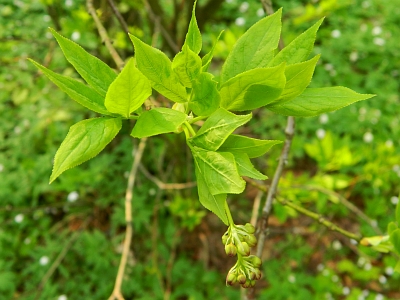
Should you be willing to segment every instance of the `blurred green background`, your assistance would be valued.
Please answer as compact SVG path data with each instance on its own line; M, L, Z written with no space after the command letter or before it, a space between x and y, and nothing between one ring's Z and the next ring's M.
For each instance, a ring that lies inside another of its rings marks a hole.
M120 134L98 157L65 173L51 185L48 184L54 154L73 123L95 115L72 101L27 61L28 56L59 73L77 77L47 28L51 27L80 44L88 51L115 67L86 9L84 0L0 0L0 299L106 299L111 293L117 271L124 235L124 197L128 175L132 162L132 150L138 142L129 136L133 124L125 124ZM283 40L287 43L322 17L327 16L319 31L314 54L322 53L311 87L342 85L361 93L378 94L374 98L316 118L297 119L295 136L287 170L282 178L278 196L295 202L320 213L346 229L368 236L385 233L388 222L393 220L400 191L400 103L399 94L400 72L400 2L396 0L275 0L273 8L283 7ZM123 288L125 299L240 299L240 290L236 287L225 287L225 275L235 260L226 257L220 238L226 229L221 222L198 204L195 188L183 190L161 190L139 170L133 201L134 236ZM397 257L380 254L356 244L286 207L274 204L270 233L264 252L264 278L257 286L258 299L400 299L400 274L392 272ZM211 70L216 74L238 37L264 15L260 2L255 0L199 0L197 12L204 41L202 54L207 53L221 30L226 29L216 48L216 53ZM149 12L149 6L177 46L182 45L193 0L148 0L127 0L116 2L132 33L150 44L156 26ZM168 135L149 139L143 161L144 168L165 182L186 182L194 179L191 159L182 136ZM242 133L257 137L283 140L286 118L261 109ZM102 21L124 60L133 55L133 47L105 0L94 2ZM249 186L244 194L230 199L234 217L240 223L249 222L256 190ZM269 155L256 162L271 179L282 147L277 145ZM155 45L173 56L175 51L162 34L158 34Z

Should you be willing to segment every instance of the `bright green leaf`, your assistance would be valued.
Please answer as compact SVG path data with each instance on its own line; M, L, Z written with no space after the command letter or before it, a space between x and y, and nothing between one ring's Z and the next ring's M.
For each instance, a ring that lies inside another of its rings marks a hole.
M399 202L396 207L396 220L399 226L400 226L400 202Z
M304 91L310 83L314 72L314 70L320 56L319 54L313 58L305 62L290 65L286 67L285 71L286 83L283 91L279 98L272 103L281 103L289 101L295 98L304 92Z
M132 137L140 138L178 131L179 127L186 121L187 115L179 111L167 108L160 108L162 107L152 109L141 114L134 127L131 133Z
M220 146L219 151L234 152L240 152L245 153L250 157L248 158L253 158L261 156L271 149L274 145L282 143L282 141L274 140L262 140L251 138L245 136L235 135L232 134L226 139L224 143Z
M399 260L396 265L394 269L395 272L400 273L400 260Z
M85 51L81 46L57 33L54 29L50 29L61 48L66 58L74 67L80 75L84 78L86 82L96 90L101 96L105 97L107 91L109 86L113 81L117 75L109 66L94 56Z
M48 69L36 62L30 59L31 62L38 68L55 84L63 91L74 100L83 106L89 109L98 113L106 115L111 115L104 105L104 100L95 90L88 86L83 83L69 77L64 76L56 73Z
M136 59L137 67L152 83L153 88L166 97L175 102L182 103L187 102L186 88L179 83L178 78L173 71L171 66L171 62L167 56L161 51L146 44L131 34L130 37L135 47Z
M334 111L359 101L368 99L375 96L370 94L359 94L350 89L338 86L340 87L312 88L308 88L300 95L291 101L269 105L266 108L276 113L288 116L303 117L309 117L316 116L323 113Z
M172 62L172 68L180 80L183 85L190 88L192 87L192 82L196 77L200 73L202 64L201 62L201 58L195 53L185 44L182 51L178 53L175 57Z
M195 15L195 10L197 2L197 0L196 0L193 7L191 19L189 24L188 31L186 35L185 43L191 50L197 54L199 54L200 51L202 47L202 39L200 31L198 27L197 21Z
M135 67L133 59L130 59L121 72L108 89L105 100L105 105L108 111L118 114L128 118L131 113L138 109L151 94L152 92L151 85L148 79Z
M246 153L240 152L235 152L231 154L233 154L235 159L238 170L240 176L246 176L254 179L263 180L267 179L268 177L263 174L256 169L255 168L252 163L249 157Z
M209 151L196 147L191 147L191 148L198 174L202 176L211 194L214 195L231 193L236 194L242 193L245 187L245 182L239 175L233 154L226 152L219 152Z
M221 77L221 84L241 73L256 68L266 67L273 57L273 52L277 47L279 42L281 29L281 21L282 9L273 14L264 18L256 23L239 38L224 64L222 68Z
M320 26L324 19L321 19L306 31L300 35L281 51L276 55L274 59L270 62L269 66L275 66L281 64L282 62L286 62L286 64L293 64L305 61L309 56L313 49L316 37L316 34Z
M204 72L199 74L193 82L193 91L194 95L189 103L189 107L196 115L201 116L208 116L218 109L220 105L220 96L217 87L217 82L214 81L212 74Z
M216 111L205 121L203 125L194 137L189 140L191 144L201 148L213 151L217 150L224 142L233 131L240 126L246 123L250 120L252 116L251 114L245 115L236 115L227 111L221 108Z
M202 59L202 71L205 72L208 70L209 66L211 63L213 56L214 51L217 44L221 36L224 31L223 29L218 36L212 47L212 48Z
M94 157L102 151L114 138L121 128L122 123L120 118L112 118L105 117L101 118L97 118L84 120L79 122L71 127L66 137L62 143L55 156L53 170L50 179L50 183L54 181L57 177L65 171L78 165Z
M390 240L398 254L400 254L400 229L397 229L391 233L390 236Z
M394 231L399 228L395 222L391 222L388 224L387 231L389 235Z
M221 107L231 111L239 111L252 110L266 105L277 99L281 94L285 86L286 81L284 73L286 65L282 64L272 68L261 68L250 70L240 74L224 83L220 88L221 102Z
M227 216L225 210L225 204L227 196L228 195L224 194L212 195L209 190L204 178L196 165L195 169L197 182L199 199L200 203L206 208L211 211L215 214L228 226L228 221Z

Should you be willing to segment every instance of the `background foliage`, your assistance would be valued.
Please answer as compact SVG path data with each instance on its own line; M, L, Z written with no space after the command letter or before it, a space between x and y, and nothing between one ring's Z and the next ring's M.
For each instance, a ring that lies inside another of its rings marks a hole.
M50 186L48 181L55 152L71 125L82 119L95 116L72 101L25 60L30 57L57 72L73 75L73 69L66 61L47 28L51 26L115 67L100 39L82 0L51 1L16 1L0 0L0 109L2 113L0 127L0 299L104 299L110 294L118 266L124 230L124 195L134 141L129 135L131 127L125 126L115 140L94 160L68 171ZM394 219L394 209L399 199L400 155L399 79L400 47L396 37L400 35L400 10L394 0L357 0L277 1L274 8L284 6L283 35L286 44L322 16L327 16L318 33L315 54L322 53L312 84L313 88L341 84L362 93L375 93L377 97L320 117L298 119L288 169L281 181L279 197L297 202L324 215L349 230L367 235L375 235L386 231L387 224ZM224 286L225 274L232 262L226 258L220 239L226 228L211 214L202 209L197 201L195 188L181 191L161 190L140 171L134 197L134 240L123 290L128 299L238 299L240 290ZM392 272L397 258L380 254L359 246L285 207L275 204L270 237L265 249L264 280L258 287L259 298L288 299L399 299L400 275ZM213 1L212 14L206 1L199 1L198 21L205 38L204 54L210 49L221 29L227 28L217 45L212 70L218 69L239 36L264 14L257 0L246 1ZM182 135L149 139L142 165L150 172L165 182L184 182L193 180L193 166ZM193 1L154 1L148 1L153 13L160 16L160 26L166 28L177 45L182 43ZM150 43L154 30L154 20L143 1L131 0L117 4L132 33ZM268 139L284 139L285 118L260 109L257 115L241 133ZM118 51L126 58L133 55L134 49L104 0L95 4ZM243 195L229 199L236 218L244 223L249 220L256 191L249 187ZM280 149L278 145L267 157L257 160L262 171L271 178ZM173 55L174 47L159 33L156 45ZM174 2L181 5L175 11ZM365 215L352 207L357 206Z

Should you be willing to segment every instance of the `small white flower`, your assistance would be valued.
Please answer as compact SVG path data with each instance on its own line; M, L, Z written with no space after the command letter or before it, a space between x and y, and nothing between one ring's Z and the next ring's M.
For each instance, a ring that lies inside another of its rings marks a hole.
M288 277L288 281L291 283L295 283L296 281L296 277L292 274L291 273Z
M324 124L328 123L329 119L329 116L326 114L321 114L319 118L319 122L322 124Z
M234 1L232 0L224 0L228 3L232 3Z
M331 36L334 38L338 38L342 35L341 34L340 30L336 29L332 31Z
M352 53L351 51L349 58L351 62L353 62L357 61L359 57L358 52L354 51Z
M343 295L349 295L350 293L350 288L348 287L343 287L342 292Z
M367 297L369 294L370 293L369 290L363 290L362 293L363 296Z
M43 17L43 21L46 22L46 23L51 21L51 17L48 15L44 15Z
M325 266L322 264L318 264L317 266L317 270L320 272L324 270Z
M66 295L61 295L56 299L59 300L67 300L68 299Z
M71 0L66 0L65 2L65 6L68 7L74 6L73 5L73 1Z
M318 138L319 139L323 139L325 137L326 133L324 129L321 128L316 131L316 135Z
M71 36L71 38L73 41L77 41L79 40L81 36L80 32L76 31L74 31Z
M400 166L396 164L394 165L393 165L392 169L395 173L396 172L400 171Z
M392 196L390 200L393 205L397 205L399 201L399 198L395 196Z
M14 130L15 134L20 134L22 131L20 127L19 126L15 126L17 127L14 127Z
M357 300L365 300L365 298L363 294L360 294L357 298Z
M382 294L378 294L375 296L375 300L384 300L385 298Z
M384 39L379 37L375 37L373 40L373 43L378 46L383 46L385 44L385 40Z
M258 17L263 17L265 14L264 10L261 8L259 8L256 13Z
M244 2L240 5L239 10L241 13L245 13L248 9L249 8L249 4L248 2Z
M363 135L363 139L365 143L371 143L373 141L374 137L372 133L371 132L367 132Z
M367 109L365 107L361 107L359 110L359 114L361 115L365 115L367 113Z
M150 196L152 196L156 195L156 189L152 188L151 189L150 188L148 192Z
M68 202L72 202L71 203L76 201L77 199L78 201L79 195L77 191L73 191L69 193L67 197Z
M240 17L235 20L235 24L238 26L243 26L245 23L246 22L244 18L242 17Z
M25 238L24 243L27 245L31 243L31 239L29 238Z
M394 269L393 268L389 266L390 267L386 267L385 269L385 273L389 276L393 275L394 271Z
M373 27L372 31L372 35L380 35L382 32L382 28L380 26L377 26Z
M387 283L387 278L383 275L381 275L378 280L379 280L380 283L383 284Z
M2 164L0 164L0 171L1 173L4 169L4 165Z
M357 245L358 244L357 240L353 239L350 239L350 243L354 245Z
M337 275L333 275L331 278L332 282L338 282L339 281L339 277Z
M371 224L373 227L377 227L378 225L378 224L377 220L371 220ZM379 194L379 191L376 193L374 194Z
M328 63L324 65L324 69L327 71L330 71L334 69L334 66L332 64Z
M364 266L367 262L367 261L364 257L360 257L357 262L357 265L360 267Z
M364 266L364 270L368 271L371 270L372 266L370 263L366 263Z
M49 258L46 256L42 256L39 261L39 264L43 266L47 265L49 262Z
M334 240L332 243L332 248L337 251L341 249L342 249L342 245L340 241L338 240Z
M23 214L19 214L15 216L14 221L17 223L21 223L23 220L24 219L24 215Z

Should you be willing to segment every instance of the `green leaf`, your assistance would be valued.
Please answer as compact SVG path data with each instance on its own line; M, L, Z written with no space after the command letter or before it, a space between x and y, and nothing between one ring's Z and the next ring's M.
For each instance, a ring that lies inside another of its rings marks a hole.
M256 169L255 168L252 163L249 157L246 153L240 152L235 152L231 154L233 154L235 159L238 170L240 176L245 176L256 179L260 180L264 180L269 178L263 174Z
M64 76L56 73L46 68L33 60L29 59L35 66L39 69L55 84L64 92L70 97L77 102L83 106L91 110L101 114L107 115L111 115L104 105L104 100L95 90L88 86L83 83L69 77Z
M122 123L120 118L112 118L104 117L102 118L95 118L81 121L71 127L66 137L62 143L55 156L53 170L50 179L50 183L54 181L57 177L65 171L78 165L94 157L102 151L114 138L121 128Z
M215 48L221 36L224 31L223 29L218 36L212 47L212 48L202 59L202 71L205 72L208 70L209 66L211 63L213 56Z
M285 70L286 83L283 91L279 98L272 103L281 103L289 101L295 98L304 92L304 91L310 83L314 72L314 70L320 56L319 54L313 58L305 62L300 63L287 66Z
M105 100L105 105L108 111L118 114L128 118L131 113L139 108L152 93L151 85L148 79L135 67L133 59L130 59L123 69L122 71L110 86L107 92Z
M231 111L239 111L252 110L266 105L277 99L281 94L285 86L286 81L284 73L286 65L282 64L272 68L261 68L250 70L240 74L224 83L220 88L221 102L221 107Z
M220 105L220 96L217 87L217 83L213 79L213 75L209 73L204 72L199 74L193 82L193 92L194 94L193 99L191 99L189 103L189 107L196 115L201 116L208 116L218 109Z
M300 95L291 101L269 105L266 108L278 114L281 114L286 116L305 117L309 117L316 116L323 113L334 111L359 101L368 99L375 96L370 94L359 94L348 88L337 86L339 87L313 88L308 88Z
M282 141L274 140L262 140L251 138L245 136L235 135L232 134L226 139L224 143L220 146L219 151L234 152L240 152L245 153L250 157L248 158L253 158L261 156L271 149L274 145L282 143Z
M188 29L186 36L184 45L188 45L188 46L191 50L197 54L199 54L200 51L202 47L202 39L200 31L198 27L197 22L195 15L195 10L197 2L197 0L196 0L193 7L192 14Z
M400 202L399 202L396 207L396 220L399 226L400 226Z
M62 50L66 58L74 67L80 75L84 78L86 82L96 90L101 96L105 97L107 91L109 86L113 81L117 75L109 66L94 56L85 51L81 46L57 33L55 30L50 28L50 30L56 39Z
M179 83L178 78L173 71L171 66L171 62L167 56L162 52L144 43L133 35L129 35L135 47L136 59L137 67L152 83L153 88L174 102L183 103L187 101L186 88Z
M181 83L186 87L192 88L192 82L196 77L200 73L202 64L201 62L201 58L195 53L185 44L182 51L178 53L175 57L172 62L172 68L180 80Z
M399 260L396 265L394 269L395 272L400 273L400 260Z
M391 222L388 224L387 231L389 235L398 228L397 224L395 222Z
M214 195L231 193L236 194L242 193L245 187L245 182L239 175L233 154L226 152L219 152L209 151L196 147L191 147L191 148L198 174L202 176L211 194Z
M227 216L225 210L225 204L227 196L228 195L224 194L212 195L209 190L206 183L204 178L199 170L197 166L195 168L198 190L199 200L202 205L207 209L211 211L215 214L228 226L228 221Z
M179 130L180 126L186 121L187 115L179 111L167 108L160 108L162 107L152 109L141 114L134 127L131 133L131 136L138 138L148 137L165 133L175 132Z
M289 65L301 62L307 59L312 51L315 41L317 32L320 26L324 19L323 18L317 22L311 27L292 41L292 42L276 55L274 59L270 62L269 66L275 66L285 62Z
M394 247L397 253L400 254L400 229L397 229L391 233L390 236L390 240Z
M222 68L221 77L221 84L241 73L255 68L266 67L273 57L273 52L277 47L279 42L281 30L281 21L282 9L273 14L262 19L251 27L239 38L234 47L228 56Z
M201 148L213 151L217 150L224 142L233 131L240 126L246 123L250 120L252 116L251 114L245 115L236 115L227 111L221 108L216 111L205 121L203 125L194 137L190 138L189 142L194 145Z

